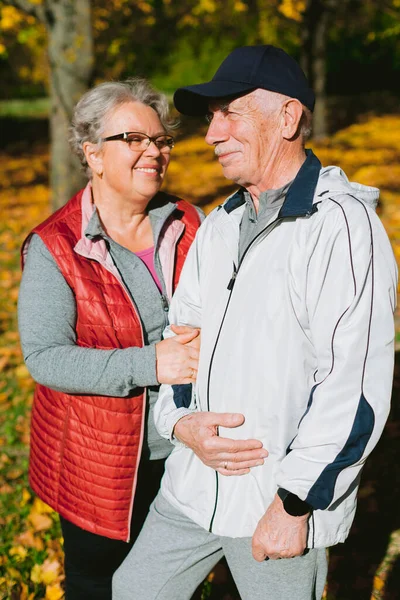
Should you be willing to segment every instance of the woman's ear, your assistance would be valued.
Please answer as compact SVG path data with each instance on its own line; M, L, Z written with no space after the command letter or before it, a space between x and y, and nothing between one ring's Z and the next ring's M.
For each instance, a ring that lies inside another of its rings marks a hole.
M97 145L90 142L84 142L82 148L86 158L86 160L93 173L97 175L101 178L103 174L103 154L101 150Z
M282 134L285 139L290 140L294 138L298 132L300 122L303 111L302 105L299 100L295 99L288 99L283 108L283 121Z

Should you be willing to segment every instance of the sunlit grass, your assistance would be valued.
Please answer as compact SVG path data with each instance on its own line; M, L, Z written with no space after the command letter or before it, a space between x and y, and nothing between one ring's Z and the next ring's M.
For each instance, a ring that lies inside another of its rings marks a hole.
M30 99L22 99L4 100L0 101L0 117L42 118L47 117L49 113L50 103L49 98L34 98Z

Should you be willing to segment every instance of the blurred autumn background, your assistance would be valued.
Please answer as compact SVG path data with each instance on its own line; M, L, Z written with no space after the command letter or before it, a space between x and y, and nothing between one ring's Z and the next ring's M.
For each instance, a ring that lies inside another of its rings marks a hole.
M57 516L30 492L27 482L29 420L33 383L23 363L18 342L16 311L19 277L19 246L30 229L68 199L84 182L67 145L68 125L73 105L87 88L101 81L143 74L170 96L177 86L210 79L223 58L234 46L262 43L280 45L300 60L318 96L312 145L324 165L339 164L351 179L381 188L380 215L390 237L396 256L400 261L400 39L400 0L0 0L0 116L1 138L0 161L0 375L0 599L35 599L58 600L63 598L62 541ZM400 369L396 366L392 411L381 442L364 469L356 520L348 544L331 549L329 579L325 597L331 600L400 599L400 471L398 456ZM203 140L205 126L201 121L183 119L166 187L209 210L232 190ZM196 593L196 599L237 600L238 595L226 569L221 563Z

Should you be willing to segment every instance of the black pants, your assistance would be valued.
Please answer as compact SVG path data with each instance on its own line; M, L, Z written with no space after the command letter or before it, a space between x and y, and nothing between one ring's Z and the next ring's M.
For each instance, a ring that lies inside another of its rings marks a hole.
M148 512L149 507L158 492L162 475L164 471L164 460L151 461L145 460L140 465L131 525L131 538L129 543L97 535L84 530L60 516L60 520L64 539L65 568L66 582L66 600L112 600L112 576L129 552L140 531Z

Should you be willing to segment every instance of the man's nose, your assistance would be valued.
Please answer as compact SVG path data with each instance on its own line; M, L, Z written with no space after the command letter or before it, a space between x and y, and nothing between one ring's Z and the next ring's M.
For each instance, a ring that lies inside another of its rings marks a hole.
M208 129L205 139L206 143L210 145L215 145L222 142L228 140L229 136L226 125L222 116L221 116L216 113L215 112L210 123Z

